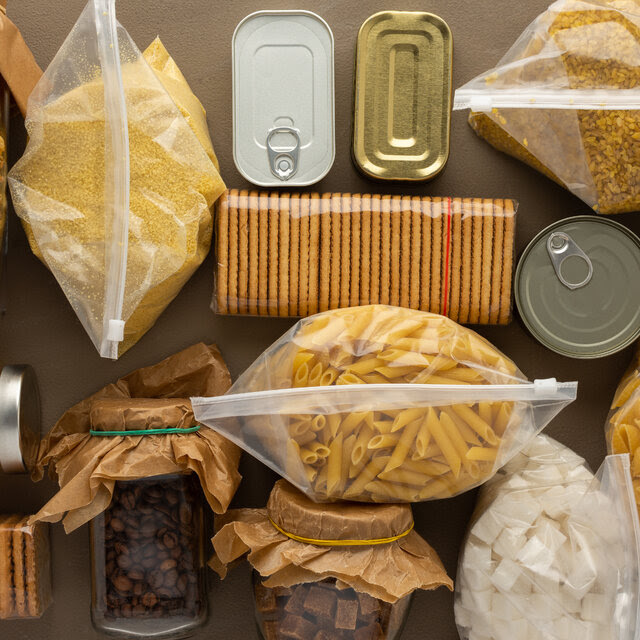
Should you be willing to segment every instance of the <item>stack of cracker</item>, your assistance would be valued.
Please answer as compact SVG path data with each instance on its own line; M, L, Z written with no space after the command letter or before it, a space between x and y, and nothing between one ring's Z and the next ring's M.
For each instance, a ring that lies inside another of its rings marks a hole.
M513 200L472 199L313 193L296 194L230 190L219 199L217 217L217 272L214 310L222 314L245 314L267 316L302 317L330 309L372 304L386 304L439 313L461 323L478 324L507 324L511 319L511 300L516 204Z
M46 524L40 523L33 525L27 525L28 517L17 515L2 515L0 519L0 619L13 618L31 618L40 617L51 602L51 573L48 528Z

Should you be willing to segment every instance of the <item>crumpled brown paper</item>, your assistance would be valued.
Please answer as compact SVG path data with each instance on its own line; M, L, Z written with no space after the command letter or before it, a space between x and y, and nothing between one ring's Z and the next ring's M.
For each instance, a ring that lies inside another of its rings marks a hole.
M223 578L227 575L228 565L248 552L248 561L266 579L262 583L268 587L283 587L335 578L340 588L349 588L392 603L418 589L434 589L444 585L453 591L453 582L448 576L437 554L427 542L413 530L406 536L387 544L360 546L319 546L296 541L281 533L273 525L271 520L284 530L297 536L325 540L369 540L397 536L412 527L413 519L410 505L380 505L352 503L319 504L312 501L284 480L280 480L274 486L266 509L242 509L230 511L223 519L224 524L212 540L215 554L209 565Z
M42 71L36 62L32 53L15 24L7 17L6 12L7 0L0 0L0 74L7 84L24 118L29 96L42 75Z
M225 512L242 478L237 471L240 455L240 448L210 429L204 428L190 434L168 434L149 436L92 436L88 430L128 430L172 427L187 428L195 424L190 402L185 398L198 395L219 395L225 393L231 382L229 373L217 347L199 343L157 364L135 371L84 400L67 411L41 443L39 458L31 476L35 481L42 478L44 467L48 465L50 474L58 479L61 489L29 522L63 520L66 532L72 531L105 510L111 501L115 481L135 479L191 471L198 475L205 495L212 509L217 513Z

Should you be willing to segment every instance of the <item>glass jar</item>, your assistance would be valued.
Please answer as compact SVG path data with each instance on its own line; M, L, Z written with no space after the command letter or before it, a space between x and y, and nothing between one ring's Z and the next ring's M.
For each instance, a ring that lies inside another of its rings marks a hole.
M207 604L205 583L203 502L200 486L194 474L174 474L138 480L116 482L110 507L91 521L92 587L92 620L96 629L110 635L131 638L183 638L205 622Z
M399 638L407 618L413 596L409 595L392 604L349 588L340 590L336 585L336 579L330 578L319 582L298 584L291 587L265 587L259 573L253 570L253 581L257 624L263 640L348 640L394 640Z

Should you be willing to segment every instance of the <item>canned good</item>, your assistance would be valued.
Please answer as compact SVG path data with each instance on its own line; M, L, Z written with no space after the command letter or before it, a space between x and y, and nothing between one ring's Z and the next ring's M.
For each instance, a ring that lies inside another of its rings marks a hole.
M452 36L448 25L438 16L423 12L386 11L375 14L365 21L357 38L353 139L353 158L359 169L367 175L376 179L423 181L433 178L445 167L449 153L452 74Z
M264 187L312 185L323 178L331 168L335 155L334 112L334 43L332 31L324 20L311 11L261 11L251 14L238 24L233 37L233 115L234 162L239 171L247 180Z
M6 473L25 473L33 467L37 456L40 439L40 405L37 381L33 370L30 366L16 365L5 365L0 372L0 469Z
M515 291L516 303L522 320L536 339L550 349L565 356L577 358L594 358L606 356L622 350L640 336L640 239L625 227L613 221L592 216L579 216L559 221L540 232L526 248L517 267L515 279Z

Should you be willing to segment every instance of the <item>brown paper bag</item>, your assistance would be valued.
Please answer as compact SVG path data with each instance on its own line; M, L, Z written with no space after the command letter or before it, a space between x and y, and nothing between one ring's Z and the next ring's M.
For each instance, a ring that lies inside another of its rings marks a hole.
M341 588L349 588L393 604L418 589L434 589L443 585L453 591L453 584L434 549L414 530L411 507L407 504L315 503L283 479L274 484L266 509L243 509L230 511L222 520L223 524L212 541L216 553L209 565L224 579L228 565L245 554L252 565L260 574L266 587L286 587L333 578ZM321 542L317 544L294 540L291 536ZM394 539L388 543L370 544L365 542L389 539ZM344 541L353 541L353 545L344 545ZM327 546L328 541L336 544Z
M239 448L207 427L188 434L141 435L100 437L89 432L166 428L187 429L196 424L188 397L198 395L221 395L230 387L230 375L217 348L199 343L157 364L135 371L79 403L67 411L41 443L39 458L32 474L34 480L41 479L45 466L49 466L50 475L57 478L61 489L29 522L63 520L66 532L72 531L105 510L111 502L115 482L190 471L198 475L205 495L212 509L217 513L225 512L242 478L237 471L240 455Z
M36 62L32 53L15 24L7 17L6 12L7 0L0 0L0 74L9 87L24 118L26 113L27 103L30 94L42 75L42 71Z

